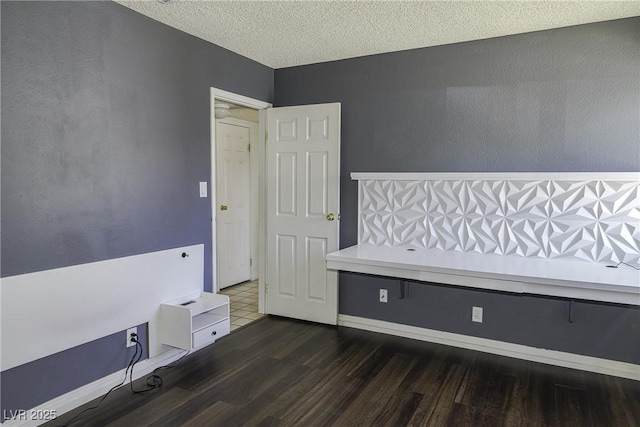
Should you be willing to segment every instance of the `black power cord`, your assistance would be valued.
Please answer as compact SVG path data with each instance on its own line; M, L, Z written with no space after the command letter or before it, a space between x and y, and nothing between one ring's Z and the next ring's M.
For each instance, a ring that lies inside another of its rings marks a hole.
M112 391L125 384L128 376L130 381L130 386L132 393L137 394L145 393L161 387L163 383L163 379L156 373L163 369L168 369L173 367L191 352L188 351L178 359L171 363L157 368L148 376L146 380L147 388L142 390L134 390L133 385L133 369L136 363L138 363L142 357L143 351L142 345L137 338L137 334L131 334L131 339L136 345L135 351L126 369L124 378L121 382L110 389L95 406L85 409L70 419L63 425L60 427L67 427L79 417L86 412L97 409Z
M125 375L122 381L118 384L112 387L102 398L98 403L98 404L92 407L86 409L77 414L69 420L63 425L60 427L66 427L70 425L73 421L86 412L97 409L113 390L125 384L129 370L133 368L134 363L134 359L135 359L137 355L138 349L136 348L134 355L126 368Z
M132 339L136 344L136 354L133 354L135 358L139 347L140 352L137 357L131 368L130 374L130 388L132 393L136 394L140 394L145 393L158 388L162 386L163 382L163 378L156 373L163 369L168 369L173 367L191 352L188 351L178 359L170 364L162 366L157 368L148 376L146 380L147 388L140 390L135 390L133 387L133 382L132 378L133 374L133 368L140 359L143 353L142 344L137 340L137 336L132 335Z

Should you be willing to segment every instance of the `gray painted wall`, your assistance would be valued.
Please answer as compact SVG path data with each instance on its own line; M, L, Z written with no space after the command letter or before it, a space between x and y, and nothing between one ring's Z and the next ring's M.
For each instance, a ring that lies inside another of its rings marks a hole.
M166 26L112 2L0 2L2 39L1 220L1 273L3 277L202 243L205 247L205 289L211 289L211 200L199 198L198 182L210 179L210 149L209 88L213 86L270 102L273 97L273 70L243 57ZM27 409L126 366L124 351L107 338L2 373L2 409ZM86 354L112 355L119 363L111 363L89 356L92 363L68 365ZM69 379L56 375L62 371Z
M544 348L633 363L640 363L640 311L636 307L576 301L571 308L569 300L528 295L519 295L428 283L408 281L405 299L400 300L400 283L388 278L344 272L340 277L340 290L339 295L340 313L490 339L525 345L537 348ZM471 322L471 310L472 306L483 307L483 324ZM388 303L384 304L379 303L378 288L389 290ZM572 322L568 322L570 311Z
M273 92L273 70L238 55L161 24L112 2L2 2L2 277L201 243L205 243L205 283L211 287L211 200L199 198L198 181L210 181L210 151L209 88L213 86L270 102Z
M348 176L352 172L640 171L640 18L626 19L479 41L275 70L275 106L331 102L342 102L341 197L341 248L357 243L357 186ZM378 288L398 289L394 280L340 273L340 313L448 331L636 363L640 363L640 311L636 308L624 308L598 304L579 304L577 321L567 325L563 300L522 297L412 283L408 300L378 304ZM481 326L470 324L472 305L485 305L485 320Z

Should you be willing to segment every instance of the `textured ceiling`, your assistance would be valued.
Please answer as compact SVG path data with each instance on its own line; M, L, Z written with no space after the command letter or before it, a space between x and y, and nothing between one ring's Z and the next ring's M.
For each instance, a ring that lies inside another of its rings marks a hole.
M615 19L640 15L640 1L357 1L215 1L175 0L165 3L156 0L116 1L120 4L168 25L208 41L273 68L279 68L401 50L460 42Z

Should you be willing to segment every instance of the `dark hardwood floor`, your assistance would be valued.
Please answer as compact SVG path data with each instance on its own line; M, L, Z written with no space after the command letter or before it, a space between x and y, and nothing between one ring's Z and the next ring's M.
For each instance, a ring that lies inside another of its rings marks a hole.
M347 328L327 326L274 317L267 317L239 330L208 347L183 359L175 368L161 372L165 382L162 388L143 395L132 395L127 387L118 389L104 401L99 409L83 414L71 426L286 426L373 425L398 426L411 425L444 426L640 426L640 382L539 364ZM46 426L62 425L83 407L62 416ZM144 385L140 379L133 386L141 389Z

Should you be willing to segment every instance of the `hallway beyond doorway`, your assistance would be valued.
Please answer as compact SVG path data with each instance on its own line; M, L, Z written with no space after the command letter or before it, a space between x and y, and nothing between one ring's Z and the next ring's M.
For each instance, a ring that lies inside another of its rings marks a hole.
M254 280L238 284L224 289L219 292L230 297L231 332L235 330L265 316L266 315L258 313L258 281Z

